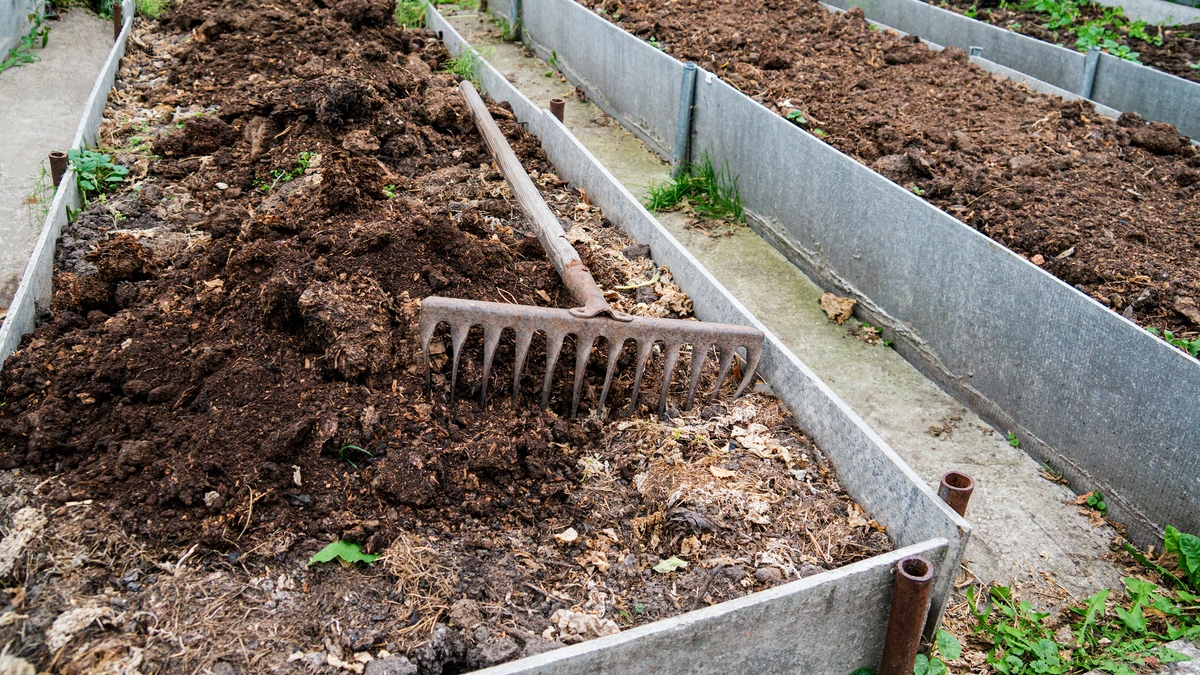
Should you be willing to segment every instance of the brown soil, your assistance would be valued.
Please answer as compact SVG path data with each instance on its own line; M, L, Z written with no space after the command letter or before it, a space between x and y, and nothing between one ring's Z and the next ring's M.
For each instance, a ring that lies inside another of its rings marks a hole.
M659 421L644 408L613 420L561 418L572 366L563 359L551 412L534 409L541 369L526 368L521 405L514 409L500 386L484 410L475 402L448 404L446 344L435 340L433 395L427 394L415 335L420 299L430 294L561 307L569 301L476 133L452 77L438 72L449 57L433 35L395 28L387 2L344 0L327 9L320 0L188 0L159 25L138 23L100 134L134 178L123 190L94 202L63 232L52 311L0 370L0 462L5 523L19 530L19 508L40 510L49 520L14 572L0 620L0 639L44 669L81 672L137 667L143 672L328 672L401 651L424 673L463 672L675 614L876 554L890 547L885 535L843 492L818 450L793 427L777 399L762 391ZM554 176L536 140L524 134L504 107L492 111L604 288L651 277L656 267L576 191ZM691 303L664 271L658 283L609 295L622 309L648 315L688 317ZM311 554L340 537L386 557L370 568L305 567ZM478 340L470 341L459 396L478 394ZM595 402L604 356L593 354L584 403ZM655 572L653 566L674 556L690 562L683 570ZM628 402L628 364L614 405ZM68 618L86 618L62 639ZM511 344L496 359L511 365Z
M1200 218L1200 160L1192 146L1169 125L1149 124L1132 114L1116 122L1096 115L1090 106L1034 93L968 64L965 53L955 48L933 53L911 37L871 29L859 11L833 15L812 1L741 0L715 5L697 0L606 2L593 7L644 40L653 37L673 56L700 64L781 115L800 110L809 129L831 144L1031 260L1106 305L1141 323L1193 336L1200 327L1200 233L1194 225Z
M1200 82L1200 69L1192 67L1200 63L1200 23L1167 27L1149 27L1154 36L1161 38L1162 44L1158 45L1126 35L1118 42L1139 53L1138 62L1191 81ZM946 0L938 5L959 13L967 12L974 6L976 10L975 19L1003 27L1044 41L1074 49L1077 35L1068 28L1053 30L1042 27L1047 21L1047 15L1011 7L999 8L999 0L985 0L975 3L964 0ZM1098 5L1080 6L1080 24L1089 20L1104 18L1105 7Z

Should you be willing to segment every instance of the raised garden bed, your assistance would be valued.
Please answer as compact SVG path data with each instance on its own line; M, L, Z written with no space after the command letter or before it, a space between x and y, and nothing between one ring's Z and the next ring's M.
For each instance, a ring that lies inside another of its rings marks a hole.
M1186 138L1168 125L1146 123L1132 114L1114 122L1094 113L1089 105L1031 92L968 64L965 53L955 48L935 53L914 39L871 28L859 10L834 15L816 2L783 5L753 1L716 7L685 0L678 2L602 3L593 7L623 27L681 59L698 63L756 100L1030 260L1129 319L1191 340L1200 334L1200 283L1193 272L1200 267L1200 246L1189 226L1200 214L1193 196L1200 182L1200 159Z
M23 656L76 673L119 665L156 673L201 668L285 671L355 669L386 651L407 653L424 673L471 669L642 624L875 555L893 546L877 524L845 495L823 455L771 394L760 392L660 421L640 411L626 418L569 420L509 404L501 392L484 411L473 403L446 405L444 356L433 350L436 395L427 396L414 338L418 299L430 293L551 306L567 300L555 275L524 228L447 74L449 55L433 35L394 28L388 4L347 0L328 10L298 0L285 4L187 2L161 23L139 25L109 105L99 142L133 173L116 191L92 202L65 230L57 256L54 304L0 372L0 446L6 510L15 531L41 532L18 568L2 631ZM606 220L584 193L558 179L536 140L522 132L506 108L492 106L499 121L605 287L648 279L656 265ZM687 316L692 308L667 271L657 282L611 296L630 312ZM370 568L304 567L309 555L341 538L387 556ZM910 502L900 507L911 521L926 507ZM522 385L532 394L541 374L534 368ZM856 601L864 607L883 601L877 594ZM478 383L468 372L460 395ZM843 658L870 664L872 653ZM877 616L859 634L874 635Z
M1099 46L1109 53L1196 82L1200 82L1200 24L1157 26L1129 20L1118 10L1095 4L1077 4L1071 0L1031 4L995 2L970 3L964 0L946 0L938 5L963 15L1054 44L1085 51L1088 46Z

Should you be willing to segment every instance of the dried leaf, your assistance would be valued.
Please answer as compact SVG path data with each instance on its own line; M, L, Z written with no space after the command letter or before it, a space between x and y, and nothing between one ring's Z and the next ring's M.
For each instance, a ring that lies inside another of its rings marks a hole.
M688 566L688 562L677 557L674 556L662 561L653 567L653 570L660 573L665 574L669 573L677 569L685 568Z
M826 292L819 299L820 306L830 319L839 324L841 324L851 317L853 308L857 301L853 299L837 296L832 293Z
M710 472L714 477L723 479L724 478L728 478L736 476L737 471L730 470L716 466L710 466L709 468Z
M571 544L578 540L579 536L577 531L573 527L568 527L567 529L560 533L554 535L554 537L560 544Z

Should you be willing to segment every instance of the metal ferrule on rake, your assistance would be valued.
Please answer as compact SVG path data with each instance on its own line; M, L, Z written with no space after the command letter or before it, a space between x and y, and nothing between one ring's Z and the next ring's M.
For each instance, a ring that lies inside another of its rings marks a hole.
M685 411L692 407L702 371L710 349L716 346L720 365L719 377L711 395L715 395L728 375L738 348L746 350L747 367L734 397L740 396L755 375L765 335L759 330L745 326L632 316L611 307L569 241L558 219L547 206L471 83L465 80L459 85L479 130L522 209L534 227L546 253L579 307L560 309L436 297L423 300L419 327L428 388L432 380L429 346L438 324L448 323L451 333L451 397L453 401L462 350L472 326L484 328L484 354L481 402L486 403L487 387L494 356L505 328L515 331L516 357L513 379L513 401L516 406L521 374L534 333L541 332L546 336L547 361L540 404L548 406L554 370L567 335L574 335L576 350L571 415L577 413L587 361L597 340L603 336L608 346L608 364L598 407L603 410L623 346L632 339L637 349L637 365L631 393L630 410L635 411L642 379L655 343L664 343L666 357L657 411L665 412L671 376L684 345L692 345L692 363Z

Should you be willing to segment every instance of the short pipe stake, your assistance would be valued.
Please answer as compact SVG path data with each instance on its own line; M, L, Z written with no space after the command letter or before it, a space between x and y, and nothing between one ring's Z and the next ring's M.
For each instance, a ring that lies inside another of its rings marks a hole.
M898 561L895 573L892 601L879 675L911 675L929 607L933 565L922 556L911 556Z
M691 140L693 124L692 115L694 106L696 81L698 68L695 63L684 63L681 85L678 112L675 145L673 155L673 176L677 178L685 173L691 160Z
M59 186L68 166L68 158L66 153L59 151L53 151L49 153L49 160L53 184L56 189Z
M122 2L119 0L113 3L112 8L114 35L114 41L118 40L122 31L124 22Z
M550 112L560 123L564 122L565 100L561 98L554 98L550 100Z
M975 486L973 479L964 473L953 471L943 474L938 490L938 496L961 516L965 516L967 506Z
M1086 56L1081 78L1078 94L1081 98L1091 99L1094 86L1096 73L1100 58L1101 48L1094 46L1088 49Z

